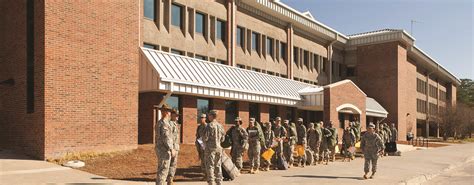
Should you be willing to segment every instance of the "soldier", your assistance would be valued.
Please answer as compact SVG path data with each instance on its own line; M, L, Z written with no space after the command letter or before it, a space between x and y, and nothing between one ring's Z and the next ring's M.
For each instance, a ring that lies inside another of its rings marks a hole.
M314 165L319 161L320 148L321 144L322 136L320 124L318 123L316 127L315 128L314 123L310 123L309 126L307 133L309 149L313 152L313 156L306 156L309 157L313 157Z
M347 157L349 163L351 159L353 154L352 151L349 150L350 148L355 146L355 142L356 138L355 135L352 130L351 127L346 127L344 130L342 138L342 152L344 156L342 161L344 162Z
M354 120L351 125L351 130L352 128L354 135L355 133L356 141L357 142L361 141L360 140L361 134L360 136L361 132L361 126L360 122L359 122L357 117L354 117Z
M392 123L391 126L390 131L391 129L391 137L390 142L396 143L398 139L398 133L395 123Z
M338 144L338 136L337 129L333 127L333 125L332 121L330 121L328 127L328 129L331 133L331 138L330 136L328 145L330 152L331 150L331 154L330 156L332 161L334 162L335 160L335 156L336 152L335 149Z
M273 129L275 140L277 143L275 151L274 159L274 163L277 163L278 159L283 158L283 141L286 137L287 133L286 129L281 124L281 119L280 117L276 117L275 122L275 126ZM276 164L275 167L276 169Z
M272 126L270 122L265 122L263 132L265 140L263 145L262 146L263 151L267 150L269 148L273 147L273 142L275 137L274 133L272 129ZM263 168L264 171L269 171L271 163L271 161L264 160L263 163L264 163Z
M204 144L205 148L205 153L206 161L205 159L206 167L206 172L208 179L208 184L211 185L215 184L220 185L222 181L222 173L221 162L222 164L221 158L223 150L220 144L224 141L225 134L224 129L220 123L216 119L217 115L217 111L211 110L208 115L208 120L210 121L205 128L203 139Z
M296 128L290 125L289 120L285 120L283 126L287 131L287 134L285 139L283 142L283 152L286 160L288 164L288 168L289 168L294 164L293 153L295 145L297 141L297 135Z
M176 151L174 156L171 157L170 167L169 172L167 179L168 185L174 184L173 182L175 173L176 173L177 164L178 160L178 156L180 147L179 131L178 123L179 111L175 109L172 109L171 114L170 123L172 130L173 145L173 149Z
M303 124L303 120L302 118L298 118L297 125L296 124L297 138L297 145L302 145L305 150L307 146L307 131L305 125ZM297 163L298 165L298 167L301 163L302 167L305 167L306 161L306 153L305 151L303 155L299 155ZM309 157L311 157L310 155Z
M173 134L173 129L170 122L171 112L171 108L165 103L160 109L162 118L156 123L155 128L155 151L157 156L158 162L156 182L157 185L164 185L169 174L170 166L172 157L178 156L177 155L175 150Z
M385 142L386 138L385 140L386 137L385 132L383 128L383 124L381 123L379 123L376 129L376 133L378 134L381 139L383 147L384 149L385 147ZM381 152L381 156L382 158L385 154L384 153L386 152L382 151Z
M248 155L250 162L250 174L254 174L259 172L260 162L260 154L261 148L260 137L260 131L255 124L255 119L250 117L249 126L247 129L248 137L249 148L248 151Z
M204 174L203 180L207 180L206 170L205 166L204 149L203 147L204 145L202 138L203 138L205 129L207 125L206 120L206 114L201 114L200 117L200 122L196 130L196 139L195 144L197 151L199 155L199 158L201 162L201 169Z
M330 153L330 147L331 143L332 133L328 128L321 127L322 137L321 147L322 155L322 160L321 160L323 163L326 162L325 165L329 165L328 164Z
M371 123L370 123L366 133L362 136L361 141L361 149L364 154L365 161L364 166L364 171L365 173L363 177L366 179L368 178L367 175L369 171L369 166L371 163L372 167L372 175L370 176L371 180L374 176L376 172L377 167L378 153L382 151L384 149L382 141L379 135L374 131L375 127L375 125Z
M235 125L230 128L230 134L232 142L231 154L232 160L232 161L236 166L239 170L241 170L243 166L243 162L242 158L243 156L244 150L246 150L248 142L248 135L244 128L242 128L242 120L238 117L236 117L235 121Z

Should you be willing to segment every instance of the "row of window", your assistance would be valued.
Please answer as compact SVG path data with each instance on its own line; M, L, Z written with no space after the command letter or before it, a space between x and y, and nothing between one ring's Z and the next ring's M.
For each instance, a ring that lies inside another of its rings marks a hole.
M417 99L417 112L424 113L426 113L425 114L429 112L430 115L438 115L438 105L437 105L434 103L429 103L427 106L427 102L425 100ZM445 109L444 107L440 106L440 110L444 111ZM441 111L440 113L442 113Z
M248 51L259 53L257 54L262 54L262 52L265 52L265 55L277 61L286 59L286 43L270 37L251 30L245 28L237 25L236 34L236 45L244 50L248 48L251 49ZM250 46L246 46L245 42L248 37L250 34Z
M326 69L327 69L328 61L326 57L318 55L307 50L301 49L303 48L293 47L293 61L296 67L302 68L304 65L307 69L311 70L315 69L318 73L322 71L327 72Z
M194 54L189 52L187 53L189 57L193 57L197 59L208 61L215 62L222 64L227 64L227 62L226 60L216 59L211 57L203 56L205 55ZM163 47L162 50L165 51L175 54L186 56L185 52L180 50L174 49L169 49L169 52L168 49L165 47ZM154 49L159 50L159 47L155 45L151 44L144 43L143 46L146 48Z
M285 75L271 71L268 71L257 68L252 68L251 66L247 66L240 64L235 65L239 68L244 69L250 70L262 73L264 73L275 76L285 78L287 78L287 75Z
M295 77L293 79L296 81L304 82L305 83L317 85L318 83L314 81L307 80Z

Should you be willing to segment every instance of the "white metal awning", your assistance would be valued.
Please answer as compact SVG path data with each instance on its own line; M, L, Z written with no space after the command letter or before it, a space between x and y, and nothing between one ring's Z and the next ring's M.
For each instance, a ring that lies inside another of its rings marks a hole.
M380 117L386 118L388 114L388 113L375 99L368 97L366 99L366 114L367 116Z
M316 86L292 80L221 64L210 62L188 57L145 48L141 49L147 61L141 61L140 67L141 73L141 77L140 91L163 91L167 92L171 91L178 94L193 94L201 96L218 97L228 99L233 99L244 100L254 102L262 102L274 104L280 104L296 106L302 99L299 91L306 88L318 88ZM141 84L145 82L152 85Z

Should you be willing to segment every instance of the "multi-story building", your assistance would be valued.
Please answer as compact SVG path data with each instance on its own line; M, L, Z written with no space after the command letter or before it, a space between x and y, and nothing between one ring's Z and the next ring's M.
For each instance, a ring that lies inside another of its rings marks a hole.
M276 116L291 120L301 117L307 122L324 121L326 125L331 121L341 130L357 117L364 128L368 122L392 122L398 125L400 140L404 140L407 132L423 135L436 136L437 112L455 103L459 80L416 46L413 38L402 30L384 30L347 36L319 22L308 12L300 12L276 0L219 0L211 1L173 0L73 1L25 0L2 3L2 9L0 37L4 41L0 46L0 88L2 95L0 99L0 147L19 150L42 159L59 157L69 152L110 151L136 148L138 144L154 142L153 124L159 116L156 107L166 103L180 110L181 136L182 143L193 143L198 115L214 108L219 112L218 120L228 127L238 115L244 120L254 117L260 122L272 121Z

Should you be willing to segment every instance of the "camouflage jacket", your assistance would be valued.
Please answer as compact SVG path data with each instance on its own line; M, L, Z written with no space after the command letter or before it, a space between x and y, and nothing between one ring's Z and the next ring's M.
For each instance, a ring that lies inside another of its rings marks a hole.
M174 148L174 142L172 132L173 130L169 119L161 119L156 123L155 128L155 149L159 151L169 151Z
M370 134L372 133L366 132L361 138L361 143L360 147L364 154L367 155L376 155L379 151L384 149L384 146L382 142L383 142L380 136L376 133Z
M205 146L205 150L207 151L211 151L222 150L221 144L224 140L225 136L224 128L215 120L206 125L206 126L203 137L203 141Z

